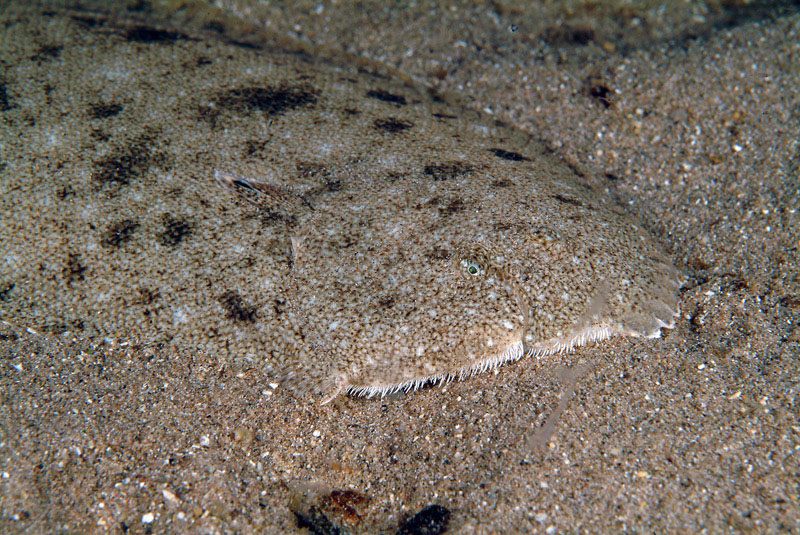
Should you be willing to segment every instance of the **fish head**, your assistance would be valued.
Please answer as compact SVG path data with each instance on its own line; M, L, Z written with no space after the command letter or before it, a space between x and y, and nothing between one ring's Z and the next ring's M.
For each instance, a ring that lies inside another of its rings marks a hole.
M319 211L301 234L293 239L293 274L297 292L295 300L310 344L314 346L316 364L324 367L339 387L361 395L382 395L398 390L416 388L428 382L472 374L522 356L527 313L503 255L503 250L471 226L468 213L442 215L437 202L404 202L404 198L419 198L419 192L393 195L393 204L375 212L368 208L376 203L346 204Z

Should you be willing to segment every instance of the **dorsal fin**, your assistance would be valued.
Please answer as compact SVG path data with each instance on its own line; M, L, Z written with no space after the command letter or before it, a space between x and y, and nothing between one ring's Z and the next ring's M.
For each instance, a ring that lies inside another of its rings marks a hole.
M275 185L249 178L242 177L225 171L215 170L214 179L226 188L249 202L270 213L281 212L297 218L301 213L314 211L314 207L303 197L284 187Z

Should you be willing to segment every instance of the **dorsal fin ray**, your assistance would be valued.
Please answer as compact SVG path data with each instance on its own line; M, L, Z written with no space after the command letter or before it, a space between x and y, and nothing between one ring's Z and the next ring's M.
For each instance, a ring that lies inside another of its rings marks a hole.
M296 217L303 212L313 212L314 208L308 200L286 188L250 178L242 177L225 171L215 170L214 177L217 182L240 197L268 212L287 212Z

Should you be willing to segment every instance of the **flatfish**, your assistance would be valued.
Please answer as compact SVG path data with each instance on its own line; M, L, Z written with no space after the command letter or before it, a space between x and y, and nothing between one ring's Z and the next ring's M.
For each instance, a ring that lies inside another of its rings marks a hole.
M3 119L0 309L2 317L50 333L112 339L177 351L178 359L216 359L329 400L340 393L376 396L469 375L526 357L556 363L559 354L581 344L617 335L653 337L676 323L681 276L652 237L602 190L583 181L573 170L526 135L405 82L341 62L265 44L259 47L81 13L53 20L30 10L25 15L48 27L48 54L36 56L35 24L12 27L2 46L5 65Z

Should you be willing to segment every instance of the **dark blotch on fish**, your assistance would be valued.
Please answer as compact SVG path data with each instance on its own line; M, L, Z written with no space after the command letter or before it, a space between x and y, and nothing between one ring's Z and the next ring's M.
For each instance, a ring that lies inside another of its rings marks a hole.
M249 303L236 292L229 290L220 297L220 302L227 312L228 318L238 321L251 323L256 320L257 312L257 307Z
M84 280L84 273L87 268L80 262L80 256L76 253L68 253L67 263L63 270L63 275L68 284L75 282Z
M133 220L127 219L113 224L110 228L103 233L102 240L102 244L107 247L118 247L122 244L130 240L135 230L138 228L139 224Z
M425 175L432 177L434 181L443 181L460 177L473 171L474 167L471 165L460 162L448 162L450 163L438 164L430 164L425 166L424 171Z
M237 113L244 114L261 111L269 115L277 115L293 109L312 105L316 103L318 91L305 86L295 86L282 85L278 86L258 87L248 87L232 89L218 94L214 103L220 108L227 109Z
M162 154L154 155L151 147L155 140L153 136L145 134L138 137L129 144L118 148L106 157L94 162L92 174L92 180L102 184L109 184L128 185L131 180L141 177L151 166L166 162L166 157Z
M398 104L402 106L408 104L404 96L393 94L384 90L370 90L365 94L369 97L377 99L386 102Z
M123 107L122 105L115 103L94 103L89 106L89 116L93 119L103 119L118 115L122 111Z
M385 118L375 119L374 124L375 128L382 131L390 133L398 133L413 127L413 123L406 121L390 117Z
M488 150L496 156L503 159L511 161L530 161L530 159L516 152L504 150L499 148L493 148Z
M159 235L159 241L166 246L176 246L185 238L191 234L191 225L185 218L176 218L167 212L162 218L162 222L164 226L164 230Z

